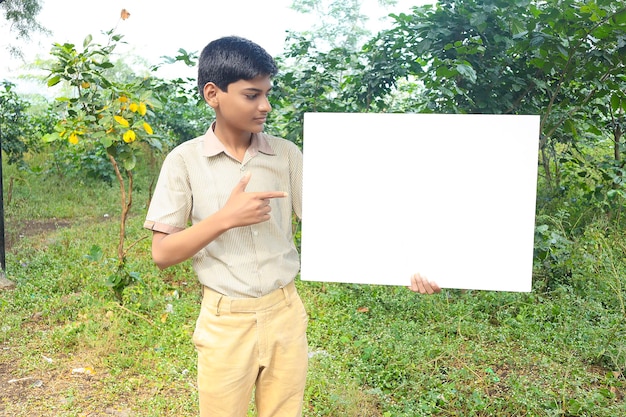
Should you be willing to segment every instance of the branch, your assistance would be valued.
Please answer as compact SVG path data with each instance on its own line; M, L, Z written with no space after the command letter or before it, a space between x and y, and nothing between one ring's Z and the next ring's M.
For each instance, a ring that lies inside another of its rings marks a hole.
M550 131L542 136L540 143L540 147L543 147L547 141L547 140L556 130L560 125L574 113L578 111L585 104L589 101L598 89L598 87L594 87L585 97L581 103L577 106L573 108L560 118ZM613 69L612 68L600 78L600 81L603 82L610 76ZM548 111L545 116L544 121L547 120ZM542 123L541 130L543 130L543 122Z
M117 178L120 186L121 198L121 211L120 234L118 246L118 253L119 261L123 263L124 255L125 215L127 211L127 202L125 186L124 180L121 174L119 167L115 158L111 154L107 152L109 159L112 164Z
M129 246L124 252L124 258L125 258L127 253L136 245L143 240L149 237L150 236L146 235L138 239L130 245Z
M547 120L547 116L551 113L552 108L557 95L558 95L565 80L566 72L572 63L572 58L577 51L590 34L615 16L625 11L626 11L626 7L625 7L599 21L584 34L579 40L577 45L570 49L568 60L558 81L556 89L550 100L546 113L540 124L540 131L543 131L543 129ZM545 139L552 134L563 120L562 118L549 135L544 135ZM539 145L541 146L545 145L545 141ZM591 91L595 92L596 88Z
M138 313L135 312L117 303L115 303L116 306L125 311L145 321L149 324L154 327L155 326L154 322Z

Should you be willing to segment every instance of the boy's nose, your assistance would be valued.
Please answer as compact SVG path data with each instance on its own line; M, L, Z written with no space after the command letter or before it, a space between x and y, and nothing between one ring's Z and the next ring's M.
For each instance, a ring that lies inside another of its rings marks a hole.
M260 110L266 112L270 112L272 109L272 107L267 97L265 97L260 104Z

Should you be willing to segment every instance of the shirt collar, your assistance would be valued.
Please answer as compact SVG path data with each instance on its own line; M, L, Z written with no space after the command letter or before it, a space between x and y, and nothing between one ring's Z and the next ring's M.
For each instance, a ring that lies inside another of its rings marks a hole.
M210 157L215 156L223 152L227 154L227 152L222 142L218 139L213 130L215 123L214 121L212 124L203 137L204 137L203 152L205 156ZM260 152L269 155L275 155L275 153L264 134L260 133L253 133L252 136L251 142L247 150L251 157L256 155Z

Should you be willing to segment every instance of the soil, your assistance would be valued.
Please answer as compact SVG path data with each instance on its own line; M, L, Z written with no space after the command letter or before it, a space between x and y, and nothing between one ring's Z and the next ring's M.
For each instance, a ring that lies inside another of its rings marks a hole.
M9 252L19 241L25 237L48 233L56 230L60 228L67 227L71 225L70 221L55 219L48 219L44 220L30 220L21 222L18 224L10 223L10 222L5 225L5 251Z
M2 360L11 348L0 344L0 372L0 416L8 416L9 409L13 416L28 417L52 417L72 409L74 403L91 404L91 406L82 406L82 412L79 416L90 417L130 417L130 410L123 406L119 407L103 406L96 400L103 389L101 380L104 375L78 372L76 368L69 372L66 366L56 367L51 365L49 370L43 366L25 376L9 361ZM61 358L61 362L75 363L75 359ZM74 392L72 396L62 395L62 393ZM47 360L42 356L42 361Z

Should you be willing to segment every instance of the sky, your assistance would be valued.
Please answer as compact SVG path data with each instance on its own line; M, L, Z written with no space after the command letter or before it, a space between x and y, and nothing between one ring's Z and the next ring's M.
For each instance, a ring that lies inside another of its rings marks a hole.
M43 8L37 20L54 34L50 36L35 34L27 43L15 41L16 36L9 31L6 22L0 23L0 80L12 78L24 71L24 63L33 63L36 57L44 58L48 55L53 43L72 43L81 47L84 38L90 34L101 43L106 43L106 39L102 32L115 28L127 44L119 47L116 51L143 57L149 64L158 64L163 56L175 56L180 47L192 53L199 51L210 41L221 36L236 35L248 38L258 43L274 56L282 53L285 43L286 31L303 31L311 28L313 21L310 16L303 15L291 9L292 0L273 0L269 1L249 0L168 0L42 0ZM368 27L373 33L389 25L385 23L385 17L390 13L408 12L413 6L433 2L428 0L398 0L395 6L380 7L376 0L362 0L363 12L369 16ZM24 61L11 58L7 51L8 43L20 45L25 56ZM131 15L125 20L120 20L121 9L126 9Z

